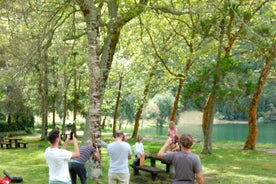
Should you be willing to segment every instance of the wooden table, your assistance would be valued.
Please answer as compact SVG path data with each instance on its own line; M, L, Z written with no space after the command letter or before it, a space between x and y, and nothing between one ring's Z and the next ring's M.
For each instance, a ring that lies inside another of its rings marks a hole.
M170 166L173 164L169 161L164 159L157 156L157 154L149 154L148 153L147 158L150 159L150 163L152 167L156 167L156 160L162 161L161 162L161 163L166 165L166 172L168 172L169 174L170 170Z
M6 138L8 139L9 143L11 143L11 149L12 147L13 142L15 144L15 148L18 148L18 141L21 140L22 140L22 138L16 137L10 137Z

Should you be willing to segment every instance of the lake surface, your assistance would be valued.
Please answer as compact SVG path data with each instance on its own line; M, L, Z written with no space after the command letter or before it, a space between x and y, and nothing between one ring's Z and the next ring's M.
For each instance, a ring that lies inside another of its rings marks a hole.
M235 123L229 123L225 124L215 124L213 130L213 141L240 141L245 142L248 134L248 126L247 124ZM269 124L258 124L258 134L257 143L265 143L276 144L276 123L271 123ZM177 126L179 133L179 134L186 133L190 133L195 139L203 141L203 136L202 132L201 125L198 125L188 124L181 127ZM139 135L146 136L162 135L166 135L167 133L167 127L159 128L161 127L152 127L150 128L140 128L139 133ZM126 131L131 134L131 130Z

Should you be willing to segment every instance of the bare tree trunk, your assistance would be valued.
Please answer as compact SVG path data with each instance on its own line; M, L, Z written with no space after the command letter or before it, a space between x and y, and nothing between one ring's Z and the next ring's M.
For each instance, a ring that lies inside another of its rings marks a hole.
M259 100L261 96L262 90L267 80L268 74L269 76L270 69L274 59L276 58L276 44L274 44L271 49L270 54L266 59L265 57L265 62L260 75L256 89L250 102L248 114L248 135L243 149L248 150L254 150L255 148L256 143L258 134L257 115L257 109Z
M144 105L146 101L150 88L151 82L153 78L155 72L153 71L152 70L149 74L148 78L146 85L144 89L142 99L144 100L141 100L135 116L135 121L134 128L132 136L132 138L137 138L138 134L139 126L140 125L139 121L140 121L143 110ZM154 63L157 64L159 63ZM154 66L153 68L155 68Z
M178 105L181 93L183 86L185 80L181 78L180 77L178 87L175 98L174 103L170 117L170 121L174 121L174 122L176 121L176 117L178 108Z
M53 105L53 106L52 110L53 108L52 113L52 129L55 129L56 127L55 117L56 115L56 103L54 98Z
M213 126L214 116L215 112L216 102L215 95L211 92L208 97L206 104L204 108L202 122L202 127L204 138L204 140L202 152L204 154L211 154L212 152L212 144Z
M41 108L42 118L42 126L41 135L41 139L44 140L47 138L48 126L48 68L47 61L47 57L46 53L44 58L43 56L44 61L40 61L42 62L42 71L41 81L39 89L42 98L41 99L41 104L42 110Z
M65 86L66 89L64 89L65 91L64 90L63 101L63 116L62 129L62 133L63 137L65 137L66 125L67 110L67 89L66 82L65 80L65 84L66 88Z
M113 122L113 135L114 135L116 130L117 124L117 120L119 108L120 100L121 96L121 92L123 77L121 76L120 75L119 84L117 96L115 108Z

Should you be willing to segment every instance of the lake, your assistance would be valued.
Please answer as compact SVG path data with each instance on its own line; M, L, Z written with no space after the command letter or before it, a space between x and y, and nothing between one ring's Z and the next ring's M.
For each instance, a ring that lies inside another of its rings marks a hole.
M248 126L247 124L235 123L227 123L219 124L219 123L214 125L213 132L213 141L240 141L245 142L247 137L248 131ZM257 143L261 143L276 144L276 123L265 124L261 123L259 124L258 125L258 134ZM201 125L186 124L188 125L181 126L177 126L179 133L179 134L186 133L190 133L195 139L203 141L203 136L202 132ZM139 133L139 135L146 136L162 135L166 135L167 133L167 127L162 127L164 128L158 127L151 127L147 128L140 128ZM131 130L127 130L127 133L131 134L132 132Z

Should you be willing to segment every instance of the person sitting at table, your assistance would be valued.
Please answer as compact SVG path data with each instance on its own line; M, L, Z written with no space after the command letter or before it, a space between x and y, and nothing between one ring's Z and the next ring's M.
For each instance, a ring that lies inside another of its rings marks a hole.
M190 149L193 144L193 139L191 135L187 134L182 134L179 141L181 151L175 152L165 153L166 148L172 143L171 139L169 137L167 140L163 146L162 146L157 155L161 158L171 161L175 169L174 179L173 180L173 184L185 184L183 183L195 184L195 178L198 184L203 184L203 174L201 162L199 156L191 152L191 149Z
M145 156L144 147L142 141L143 143L143 138L140 136L138 136L136 140L136 142L134 146L135 161L134 159L133 164L134 165L135 165L139 166L140 164L140 159L141 157L145 158Z

